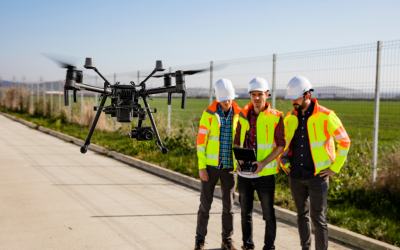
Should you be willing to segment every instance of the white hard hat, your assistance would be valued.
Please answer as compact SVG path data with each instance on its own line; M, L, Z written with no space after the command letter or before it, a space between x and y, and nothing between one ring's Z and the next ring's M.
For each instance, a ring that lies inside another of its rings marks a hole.
M308 79L302 76L297 76L292 79L288 82L286 90L287 90L287 94L284 99L288 99L295 100L299 98L306 92L310 90L312 90L312 86Z
M229 100L233 100L235 97L235 91L234 89L231 81L227 79L219 79L215 84L215 90L216 98L218 102L221 102Z
M265 79L260 77L255 77L257 78L252 79L249 84L248 87L248 93L252 92L253 91L261 91L265 92L269 90L268 84L266 80Z

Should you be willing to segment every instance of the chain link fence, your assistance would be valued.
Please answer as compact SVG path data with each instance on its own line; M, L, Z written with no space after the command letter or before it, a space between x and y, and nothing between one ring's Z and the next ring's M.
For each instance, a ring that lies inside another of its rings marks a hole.
M247 85L251 79L257 76L265 78L269 83L272 93L272 106L286 113L293 109L290 101L284 100L286 85L293 76L301 75L307 77L313 86L312 97L316 98L320 104L334 111L342 121L351 138L359 137L363 139L372 140L374 131L375 104L379 104L379 132L378 136L380 145L389 145L400 140L400 40L382 42L380 50L376 43L309 51L278 54L258 57L218 61L172 67L167 67L165 73L183 70L206 69L202 73L186 76L187 92L187 98L207 98L211 101L214 93L213 85L218 79L226 78L231 80L236 90L237 98L249 98L247 91ZM94 110L92 105L98 105L98 94L85 91L78 93L78 99L82 100L65 108L63 102L63 84L62 80L51 82L23 84L19 82L2 80L0 84L0 102L1 106L38 115L51 116L59 115L64 111L69 121L84 124L90 124L94 116L88 114ZM117 73L104 76L111 82L119 81L123 84L128 84L132 81L136 84L143 80L153 70L144 70L140 69L131 72ZM84 83L96 86L104 86L101 77L84 75ZM146 84L148 89L163 86L163 78L150 78ZM115 119L111 123L115 131ZM380 96L376 96L378 86ZM168 132L171 119L169 115ZM380 61L376 58L380 52ZM161 93L159 97L167 97ZM381 75L378 80L377 74ZM81 101L91 99L92 101Z

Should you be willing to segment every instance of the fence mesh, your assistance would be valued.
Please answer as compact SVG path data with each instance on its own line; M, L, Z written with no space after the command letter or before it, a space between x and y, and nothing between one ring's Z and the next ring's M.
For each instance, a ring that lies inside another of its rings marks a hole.
M276 69L273 73L273 55L249 58L218 61L214 61L212 73L210 71L210 62L172 67L166 67L165 73L182 70L205 69L202 73L186 76L186 82L188 89L187 96L194 98L208 98L210 93L210 82L215 83L218 79L225 78L230 79L235 87L237 98L248 98L247 85L250 80L257 76L265 78L271 87L274 72L276 79L276 86L274 90L276 97L276 108L286 113L293 108L290 101L284 100L286 84L295 76L301 75L307 77L313 85L312 97L316 98L320 104L334 111L338 115L351 137L359 137L372 140L374 112L374 105L377 62L377 43L371 43L362 45L280 54L276 54ZM384 144L399 141L400 113L400 40L382 42L381 53L379 135L380 142ZM3 81L0 90L0 102L2 106L44 115L59 115L62 110L71 117L70 110L63 105L62 81L27 84ZM136 84L143 80L153 70L144 70L140 69L131 72L117 73L104 76L111 82L119 81L123 84L128 84L132 81ZM80 113L73 122L84 124L86 115L81 103L73 103L71 99L73 113ZM99 77L91 75L84 75L84 83L100 87L104 84L103 80ZM147 88L155 88L163 85L163 78L151 78L146 82ZM93 92L83 91L82 98L95 97L100 97ZM93 102L85 101L83 105L91 105L88 109L92 111ZM81 99L81 92L76 96Z

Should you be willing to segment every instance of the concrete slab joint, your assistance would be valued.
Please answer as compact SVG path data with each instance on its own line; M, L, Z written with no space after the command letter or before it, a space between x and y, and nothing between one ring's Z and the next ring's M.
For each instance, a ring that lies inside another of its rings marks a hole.
M98 153L103 154L135 167L151 173L180 183L198 190L200 190L201 186L200 180L178 173L173 171L139 159L116 152L94 144L90 144L89 149ZM329 232L329 237L340 241L363 249L384 250L400 250L400 248L347 230L339 227L328 224ZM38 127L38 130L63 140L72 142L77 145L82 146L84 142L83 140L49 129L10 115L0 112L0 114L10 119L21 123L32 128ZM296 213L280 207L275 206L276 217L282 220L295 224L297 223L297 215ZM261 212L261 207L259 201L254 201L254 210ZM221 198L221 191L220 187L216 187L214 195ZM234 202L239 203L238 199L239 195L236 193Z

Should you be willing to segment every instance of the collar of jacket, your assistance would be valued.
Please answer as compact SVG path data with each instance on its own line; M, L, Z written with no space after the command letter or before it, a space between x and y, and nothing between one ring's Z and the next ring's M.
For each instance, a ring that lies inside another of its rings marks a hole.
M207 112L214 115L217 111L217 104L219 103L218 101L214 101L206 110L206 112ZM239 105L232 101L232 106L234 114L239 114L242 109L239 106Z
M322 112L320 111L324 112L325 110L325 108L324 108L318 104L318 103L317 99L313 98L311 98L311 100L314 104L314 109L312 115L316 114L318 112ZM293 115L297 116L298 114L298 110L297 112L294 108L292 111L293 112L288 113L288 115Z
M248 120L247 118L248 114L253 108L253 103L250 103L246 105L242 110L239 115L241 117L247 120ZM271 111L271 107L269 103L265 102L266 108L261 112L265 112L264 116L265 115L268 115Z

